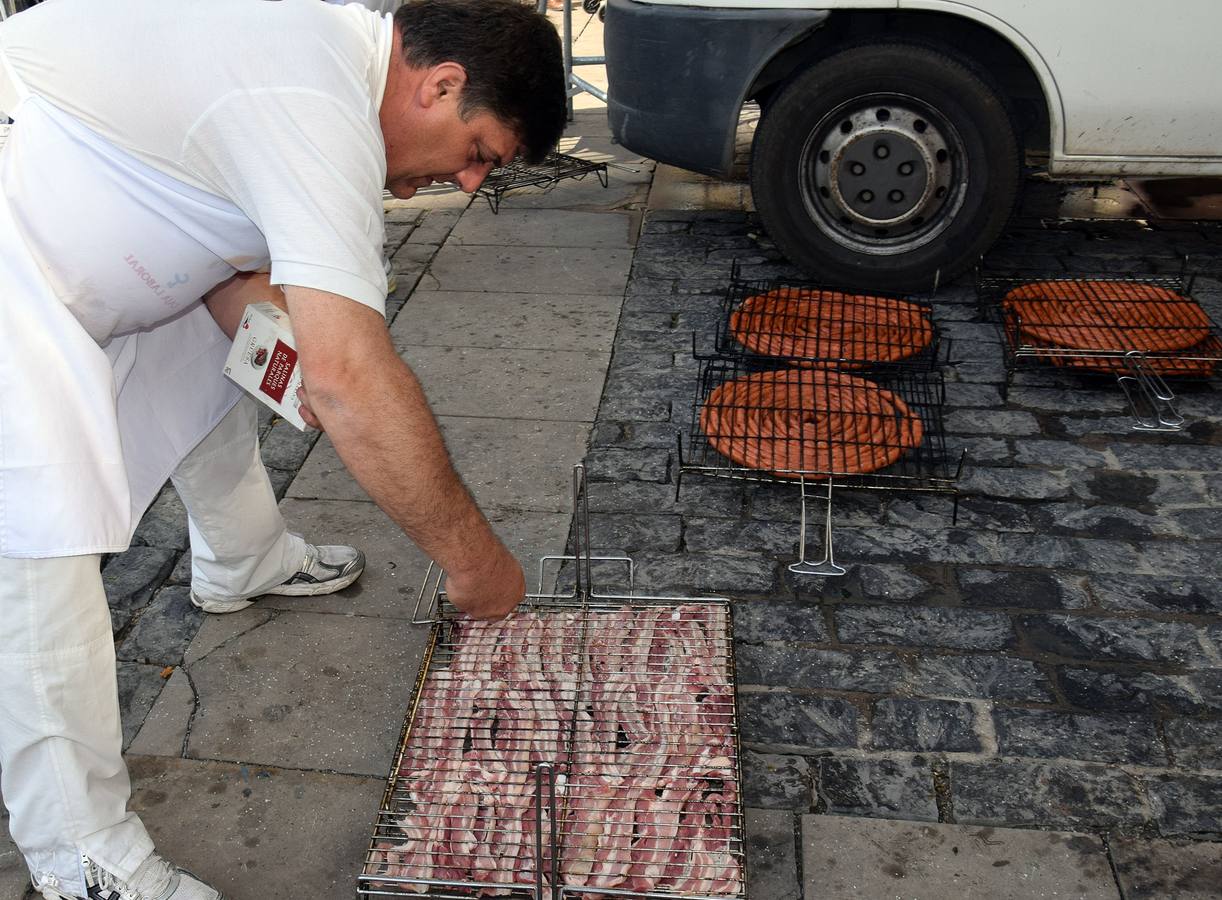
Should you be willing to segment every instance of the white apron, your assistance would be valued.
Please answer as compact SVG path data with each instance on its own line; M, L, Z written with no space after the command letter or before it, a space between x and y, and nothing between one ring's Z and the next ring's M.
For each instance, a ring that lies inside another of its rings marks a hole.
M140 517L174 468L236 402L239 392L221 374L228 342L198 298L238 270L254 270L268 263L266 240L252 222L231 203L170 178L125 153L41 98L27 96L11 114L16 122L0 158L0 468L0 556L45 557L122 551Z

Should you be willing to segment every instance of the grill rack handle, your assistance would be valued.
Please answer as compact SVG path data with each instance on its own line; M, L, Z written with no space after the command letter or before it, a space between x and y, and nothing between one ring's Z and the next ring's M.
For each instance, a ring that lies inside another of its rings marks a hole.
M1117 380L1128 401L1130 412L1135 422L1132 430L1156 432L1177 432L1183 429L1186 419L1174 408L1175 395L1158 372L1147 365L1144 353L1136 350L1125 354L1125 363L1131 374L1118 375Z

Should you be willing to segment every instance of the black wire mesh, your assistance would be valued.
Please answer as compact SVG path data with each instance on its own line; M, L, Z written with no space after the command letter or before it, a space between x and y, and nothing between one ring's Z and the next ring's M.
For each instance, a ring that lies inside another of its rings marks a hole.
M1000 324L1005 339L1007 370L1034 365L1059 367L1080 372L1125 374L1139 367L1164 378L1209 379L1222 359L1222 345L1218 328L1198 302L1191 297L1192 281L1181 275L1043 277L1040 273L994 273L978 272L976 289L982 308Z
M484 181L478 191L488 202L492 211L496 213L505 194L512 190L524 188L549 189L563 179L582 179L591 174L597 177L604 188L608 186L607 164L551 151L539 164L517 162L492 170Z
M945 393L941 372L876 374L870 378L835 370L806 367L767 368L750 361L715 358L700 359L697 393L686 450L680 443L680 471L720 477L790 484L831 479L836 487L953 492L961 460L951 458L946 447L942 418Z
M896 294L858 291L794 280L749 280L738 278L736 266L722 302L722 312L714 337L715 354L724 358L804 361L846 370L882 372L929 371L938 365L939 336L933 322L932 305L927 301Z
M440 620L424 665L358 888L359 896L539 897L595 897L744 897L743 836L729 609L725 603L650 602L567 606L546 598L500 623ZM540 767L551 767L544 785Z

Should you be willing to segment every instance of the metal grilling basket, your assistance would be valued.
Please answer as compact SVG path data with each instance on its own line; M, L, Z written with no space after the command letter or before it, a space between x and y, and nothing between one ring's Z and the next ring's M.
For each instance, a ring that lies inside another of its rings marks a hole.
M547 557L541 562L538 589L514 615L499 623L474 622L461 616L446 599L441 572L431 571L417 601L416 620L434 625L359 883L358 896L513 897L552 900L605 897L713 900L745 897L743 825L730 608L727 601L635 596L630 559L591 556L583 470L574 475L575 556ZM607 563L627 570L627 592L602 594L592 586L591 571ZM568 569L576 582L572 591L544 591L545 574L559 565Z

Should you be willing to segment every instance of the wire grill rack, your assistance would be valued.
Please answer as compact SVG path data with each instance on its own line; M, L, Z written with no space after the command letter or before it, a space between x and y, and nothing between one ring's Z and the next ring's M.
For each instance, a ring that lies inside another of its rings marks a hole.
M496 624L466 621L446 599L441 574L430 571L417 602L417 621L432 621L433 630L357 890L359 897L422 895L438 898L497 896L551 900L604 897L710 900L745 899L743 822L730 610L727 601L634 596L630 559L591 556L583 470L575 473L576 556L546 557L539 566L539 588L512 617ZM590 581L594 562L628 565L628 594L600 594ZM574 590L544 593L545 571L555 561L575 568Z
M940 371L876 373L870 379L836 370L805 367L767 367L755 361L698 356L697 402L694 406L685 450L682 434L678 438L679 492L685 474L798 486L800 494L799 559L788 568L798 574L841 575L847 570L835 563L832 544L833 492L838 488L950 494L957 515L958 491L955 483L962 472L963 454L955 458L947 451L942 420L946 388ZM808 501L818 498L825 502L822 560L807 561Z
M1222 333L1192 295L1193 279L1184 275L1046 277L1039 273L982 271L977 274L976 291L983 308L1000 323L1006 347L1007 390L1018 370L1040 368L1090 374L1114 374L1128 399L1137 430L1176 431L1185 423L1174 407L1175 396L1165 379L1208 380L1222 361Z
M549 189L563 179L582 179L591 174L595 174L604 189L609 185L607 163L582 159L578 157L552 151L538 164L515 162L491 171L477 192L488 201L493 214L497 213L504 195L509 191L522 188L532 188Z
M940 372L875 375L871 378L828 370L764 367L745 361L706 357L699 360L698 401L692 413L687 451L680 445L680 471L718 477L791 484L800 479L835 482L838 487L901 490L952 491L958 464L947 451L941 419L946 390ZM764 390L751 390L754 385L766 386ZM731 389L746 384L747 390Z
M928 300L895 294L862 291L803 281L781 279L759 280L742 279L735 261L714 337L715 354L728 359L784 359L793 364L808 363L856 371L888 372L933 370L939 363L939 335L933 323L932 305Z

